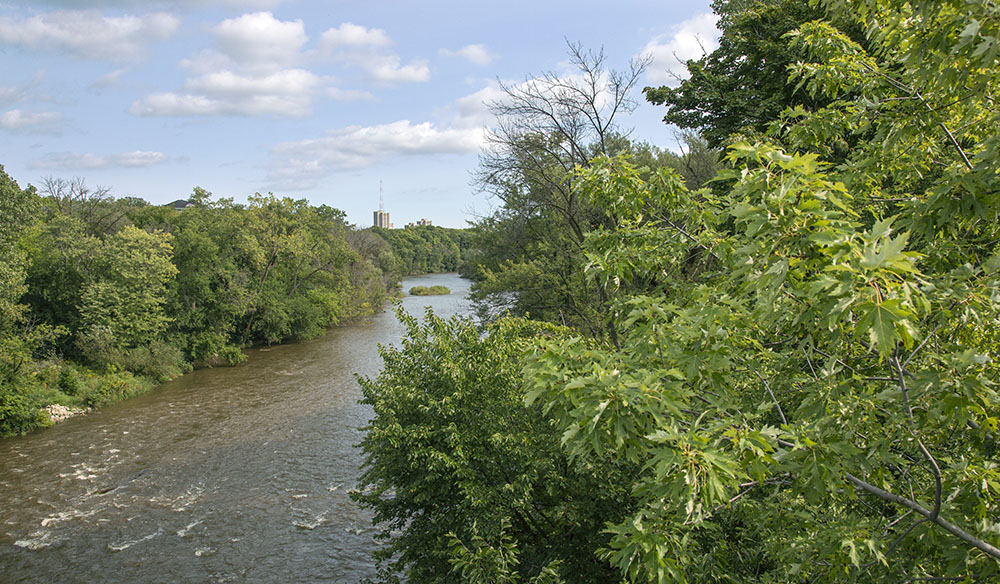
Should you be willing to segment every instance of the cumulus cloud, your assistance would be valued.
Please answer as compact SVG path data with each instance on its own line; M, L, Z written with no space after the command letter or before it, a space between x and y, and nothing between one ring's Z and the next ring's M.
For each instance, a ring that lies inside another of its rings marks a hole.
M393 43L384 30L346 23L322 33L317 46L311 46L302 20L282 21L266 10L224 20L211 29L213 45L180 62L189 75L181 89L150 94L131 103L130 113L145 116L207 116L228 115L298 117L310 115L314 99L329 98L340 102L374 99L370 92L332 87L332 77L319 75L306 67L334 63L363 69L370 80L382 85L427 81L431 75L426 61L416 60L404 64L398 55L384 49Z
M63 10L23 18L15 17L0 17L0 44L18 46L31 50L50 50L63 51L80 58L124 62L137 61L145 55L145 47L150 43L168 39L178 30L180 22L176 17L168 13L156 13L139 16L128 15L117 17L104 16L94 11Z
M333 100L341 102L360 101L371 101L375 99L375 96L370 92L362 90L347 90L334 87L330 87L325 90L325 95Z
M392 123L370 126L351 126L329 132L323 137L279 144L271 150L275 158L270 177L279 188L303 190L315 187L319 180L338 171L365 167L394 156L478 153L483 141L483 130L479 128L461 128L441 127L429 122L415 124L408 120L400 120Z
M96 170L112 168L143 168L166 162L170 158L165 154L160 152L136 150L136 151L118 154L104 155L66 152L62 153L54 153L28 164L33 169L83 170Z
M452 103L436 112L436 116L440 122L450 127L481 128L493 123L495 119L494 115L489 111L489 104L505 99L506 95L497 82L493 81L480 90L456 100Z
M330 51L346 47L357 48L357 47L380 48L390 46L393 42L383 29L369 28L351 23L345 22L338 27L329 29L322 34L320 44L322 50Z
M672 34L659 36L648 43L642 52L653 58L647 70L647 81L653 84L677 85L678 79L688 76L684 63L688 60L700 58L705 52L710 52L717 48L720 32L716 27L718 16L711 13L704 13L682 22Z
M415 82L426 82L431 78L427 60L415 59L404 65L399 55L386 49L392 45L392 40L383 29L369 28L351 23L343 23L339 27L329 29L320 36L320 53L326 57L364 70L374 82L385 85Z
M179 8L202 8L208 5L218 5L234 9L251 10L259 10L273 8L286 0L138 0L87 0L86 4L91 7L126 8L146 7L152 4L167 10L171 10ZM32 0L37 3L47 5L73 8L81 5L81 0Z
M313 99L325 81L312 71L296 66L306 58L303 50L308 40L302 20L281 21L268 12L256 12L225 20L212 29L214 48L202 51L180 64L191 71L182 91L161 92L148 95L134 102L129 109L130 113L143 116L212 116L225 115L299 117L311 114Z
M230 71L221 71L207 74L188 80L185 87L191 91L211 95L246 95L250 94L267 95L298 95L310 93L320 82L320 78L310 71L303 69L287 69L263 75L245 75Z
M217 46L222 53L241 66L248 67L277 67L296 63L300 58L302 49L308 40L302 20L288 21L277 20L270 12L257 12L222 21L212 32Z
M442 49L438 52L442 55L449 56L460 57L476 65L483 66L490 64L495 58L488 50L484 44L471 44L454 51L446 49Z
M63 117L57 112L28 112L18 109L14 109L0 114L0 128L8 130L30 130L51 131L55 123L59 122Z
M395 54L370 58L365 61L364 66L373 79L380 83L389 84L416 82L427 82L430 78L430 70L425 60L415 60L406 65L401 65L400 58Z
M210 97L203 95L166 92L149 95L134 102L129 109L130 114L144 116L206 116L229 115L289 117L299 117L307 115L311 112L312 105L310 95L233 94L222 98Z

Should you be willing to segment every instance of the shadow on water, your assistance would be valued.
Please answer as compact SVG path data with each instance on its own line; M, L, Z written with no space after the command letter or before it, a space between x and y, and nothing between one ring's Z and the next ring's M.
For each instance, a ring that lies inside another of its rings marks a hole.
M361 393L354 375L375 375L380 366L376 345L397 343L403 331L390 309L369 319L333 330L321 339L251 351L247 362L237 367L199 370L135 398L21 438L0 440L0 583L191 582L355 582L374 573L368 553L375 547L370 517L347 497L357 478L362 457L356 446L371 410L357 403ZM405 279L403 291L414 285L450 287L452 295L400 299L407 312L420 316L428 304L441 316L472 316L466 296L470 284L452 273Z

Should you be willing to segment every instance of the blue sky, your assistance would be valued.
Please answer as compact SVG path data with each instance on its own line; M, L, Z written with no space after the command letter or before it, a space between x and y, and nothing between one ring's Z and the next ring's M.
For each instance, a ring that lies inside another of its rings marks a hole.
M495 202L469 185L485 130L493 121L484 102L499 98L497 80L515 84L543 72L567 73L567 41L605 52L609 68L624 69L629 59L647 54L653 59L639 87L673 82L668 72L683 72L676 58L691 58L713 48L717 33L707 0L589 2L510 1L502 3L408 1L232 0L39 0L15 2L0 0L0 164L22 185L40 183L43 177L84 178L91 188L108 187L115 196L138 196L157 204L188 196L195 185L240 202L255 191L299 198L345 210L350 222L367 227L378 204L379 180L384 184L385 205L397 227L426 216L437 225L461 227L478 215L488 214ZM666 148L674 143L672 130L660 122L660 110L643 102L623 123L638 138Z

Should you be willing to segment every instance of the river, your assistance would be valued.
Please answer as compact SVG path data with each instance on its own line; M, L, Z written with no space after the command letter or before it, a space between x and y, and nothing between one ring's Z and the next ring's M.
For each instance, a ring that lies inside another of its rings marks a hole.
M381 365L376 345L397 343L403 331L390 309L366 321L334 329L324 337L306 342L251 350L247 361L237 367L198 370L147 393L24 437L0 440L0 583L134 583L221 582L259 583L356 582L375 573L368 553L376 547L369 513L357 508L348 495L357 479L363 454L356 448L371 409L357 403L361 394L354 374L375 376ZM421 315L428 304L441 316L469 316L468 281L448 273L404 280L404 291L415 285L447 285L452 295L404 298L401 303L409 313Z

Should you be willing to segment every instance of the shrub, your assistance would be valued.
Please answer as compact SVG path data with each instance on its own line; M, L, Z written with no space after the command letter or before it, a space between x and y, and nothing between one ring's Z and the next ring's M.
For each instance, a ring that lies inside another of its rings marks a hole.
M189 368L180 349L161 341L153 341L149 346L133 348L129 350L118 364L123 369L145 376L158 383L166 381L186 372Z
M13 387L0 385L0 436L23 434L38 427L45 425L46 420L41 411L35 407L26 396Z
M57 387L64 393L70 396L75 396L80 394L83 386L78 373L75 368L68 366L61 369L56 383Z
M112 371L102 376L99 383L85 395L84 403L89 407L100 407L114 403L140 393L143 387L139 380L131 373L127 371L122 371L112 366Z

